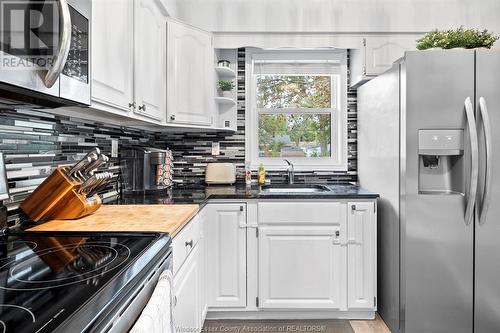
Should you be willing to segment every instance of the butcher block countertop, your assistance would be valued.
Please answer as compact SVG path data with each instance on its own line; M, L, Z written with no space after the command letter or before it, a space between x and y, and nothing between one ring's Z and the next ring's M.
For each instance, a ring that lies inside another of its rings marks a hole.
M55 231L106 232L110 231L117 232L156 232L169 233L173 238L193 216L199 211L199 204L169 205L104 205L93 214L76 220L52 220L29 229L27 231Z

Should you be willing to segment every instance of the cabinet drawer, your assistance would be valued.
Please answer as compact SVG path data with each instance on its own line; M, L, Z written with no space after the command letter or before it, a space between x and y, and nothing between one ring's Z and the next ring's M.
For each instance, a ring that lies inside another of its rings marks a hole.
M175 276L175 274L183 264L186 259L192 250L198 243L201 236L200 221L199 215L197 215L173 238L173 272Z
M259 224L308 223L323 224L339 224L345 215L346 207L345 203L333 202L262 202L258 204L258 218Z

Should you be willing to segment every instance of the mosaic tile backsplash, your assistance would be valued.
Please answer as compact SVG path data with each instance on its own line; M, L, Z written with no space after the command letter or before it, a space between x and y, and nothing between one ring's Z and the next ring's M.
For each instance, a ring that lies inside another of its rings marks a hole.
M189 133L169 134L161 136L157 139L174 151L176 179L188 184L204 182L204 171L206 163L215 162L230 162L235 163L237 170L237 181L244 181L245 147L245 49L238 49L237 111L237 132L231 135L223 133ZM348 160L349 166L347 172L296 172L296 183L313 182L329 183L338 182L357 182L357 92L353 89L348 89ZM286 173L281 171L268 171L267 175L271 182L278 183L286 182ZM213 141L220 142L220 156L211 156L211 146Z
M97 146L106 154L110 155L112 140L118 140L120 148L125 145L141 145L172 149L174 156L174 179L177 184L191 185L204 183L205 167L207 163L219 161L236 163L237 169L237 180L244 181L245 144L245 50L241 48L238 52L237 109L237 132L230 135L226 132L186 133L156 133L50 114L46 112L28 109L8 110L0 110L0 150L5 156L11 199L4 201L9 211L9 224L15 223L21 213L18 206L52 171L57 165L73 163L85 155L88 150ZM357 98L355 90L348 90L348 134L349 170L345 172L296 172L296 183L310 182L331 183L336 182L357 181L356 163L357 149L357 113L356 108ZM115 181L103 192L104 196L116 196L119 191L120 168L118 158L111 158L109 168L115 175ZM286 181L285 172L273 171L267 173L272 182L281 183ZM220 142L220 156L211 156L211 146L214 141Z
M20 212L18 206L52 171L58 165L73 163L81 158L92 148L98 146L105 154L110 155L112 139L116 139L121 144L135 144L148 145L154 141L154 133L146 133L140 130L128 129L66 117L57 116L43 112L31 110L0 110L0 151L4 153L11 198L3 203L8 208L9 224L14 223ZM115 174L115 181L104 192L105 196L117 195L119 190L117 181L120 175L118 159L110 159L109 170Z

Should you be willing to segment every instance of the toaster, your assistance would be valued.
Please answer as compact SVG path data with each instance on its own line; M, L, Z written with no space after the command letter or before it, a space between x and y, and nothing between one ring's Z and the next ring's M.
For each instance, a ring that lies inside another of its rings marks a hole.
M210 185L213 184L234 184L236 181L236 171L234 163L209 163L206 167L205 178L205 182Z

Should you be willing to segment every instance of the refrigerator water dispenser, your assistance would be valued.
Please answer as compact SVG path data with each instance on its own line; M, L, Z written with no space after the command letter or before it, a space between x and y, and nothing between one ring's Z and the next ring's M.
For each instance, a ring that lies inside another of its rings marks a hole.
M454 130L445 130L425 129L418 132L419 175L419 194L463 194L465 190L464 177L464 165L463 161L464 149L464 132L462 129Z

